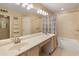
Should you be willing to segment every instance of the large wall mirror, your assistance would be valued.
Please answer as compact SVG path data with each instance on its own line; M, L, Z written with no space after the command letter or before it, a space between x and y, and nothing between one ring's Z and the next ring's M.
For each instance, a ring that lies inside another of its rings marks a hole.
M21 4L7 3L0 3L0 40L11 38L23 36L29 35L42 32L43 30L43 19L47 16L44 16L48 14L45 13L45 15L39 12L38 14L38 11L35 7L35 9L31 7L32 8L27 10L25 7L21 7L23 6L21 2ZM6 15L7 13L7 17ZM43 12L44 14L44 11Z
M55 20L56 20L55 16L49 17L49 15L47 11L40 8L36 8L35 9L34 4L28 3L30 4L19 3L15 4L17 3L0 3L0 40L6 39L19 37L24 36L25 36L38 33L42 32L45 33L55 33Z
M38 16L34 16L30 15L32 16L27 16L23 17L23 21L22 19L23 23L23 35L34 34L34 33L38 33L42 31L42 20L43 18Z
M5 16L1 14L0 15L0 40L3 39L9 38L10 36L10 20L9 16Z

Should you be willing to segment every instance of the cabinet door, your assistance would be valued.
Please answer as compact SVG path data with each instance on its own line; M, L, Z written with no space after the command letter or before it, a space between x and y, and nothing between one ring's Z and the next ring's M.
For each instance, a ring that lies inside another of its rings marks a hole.
M51 51L52 51L57 47L57 43L56 36L53 36L51 39Z
M33 48L27 52L27 55L30 56L39 56L39 46L37 46Z
M34 47L31 49L22 53L22 54L17 55L20 56L39 56L39 46L35 46L37 47Z
M51 39L50 37L50 42L44 47L46 48L45 51L47 54L51 54L57 46L57 44L56 37L54 35Z

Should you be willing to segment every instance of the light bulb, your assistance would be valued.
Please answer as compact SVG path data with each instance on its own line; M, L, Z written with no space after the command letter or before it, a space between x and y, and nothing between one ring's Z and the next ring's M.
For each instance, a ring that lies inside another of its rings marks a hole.
M43 15L46 15L46 13L47 12L43 11Z
M33 4L29 4L30 7L33 8Z
M39 11L42 12L42 10Z
M40 14L42 14L42 10L40 10Z
M41 14L41 12L38 13Z
M38 9L37 11L38 15L40 12Z
M44 14L44 11L41 12Z
M43 10L41 11L42 15L44 15L44 11Z
M48 13L45 14L48 15Z
M42 10L42 15L46 15L46 12Z
M65 8L61 8L62 12L64 9Z
M22 4L22 7L25 7L26 5L27 4Z
M30 10L31 9L28 5L27 8L27 10Z

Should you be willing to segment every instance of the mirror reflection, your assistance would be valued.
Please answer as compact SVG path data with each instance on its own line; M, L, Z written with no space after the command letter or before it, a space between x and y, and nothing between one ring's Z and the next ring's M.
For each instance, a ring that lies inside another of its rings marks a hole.
M0 39L4 39L9 38L9 33L10 35L9 31L10 32L9 28L10 30L10 21L9 16L5 16L0 14Z
M20 3L16 4L12 3L0 3L0 40L5 39L16 37L25 36L26 35L42 32L43 30L43 20L46 16L47 18L48 13L45 11L41 9L34 8L33 4L28 4L30 5L26 7L26 4ZM15 7L12 7L13 6Z

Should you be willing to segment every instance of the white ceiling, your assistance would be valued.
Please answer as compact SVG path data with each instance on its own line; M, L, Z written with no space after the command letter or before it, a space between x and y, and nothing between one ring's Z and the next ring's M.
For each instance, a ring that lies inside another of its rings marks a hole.
M43 5L47 8L53 12L61 12L61 8L64 8L64 11L68 10L72 10L78 7L79 7L79 3L42 3L42 5ZM20 6L18 6L12 3L0 3L0 8L3 7L7 9L15 10L15 11L23 13L28 12L30 11L28 11L24 8L23 8ZM34 11L33 9L32 11ZM36 11L36 10L35 9L35 11Z
M79 7L79 3L44 3L41 5L43 5L53 12L62 12L61 9L61 8L65 8L64 9L63 11L72 10L78 7Z
M24 13L29 12L27 13L31 12L35 13L37 11L34 9L27 10L27 9L22 7L19 5L17 5L13 3L0 3L0 8L3 8L15 11L20 13Z
M0 3L0 8L3 8L13 10L19 12L23 12L21 11L25 12L26 11L23 7L22 9L19 5L16 5L12 3Z

